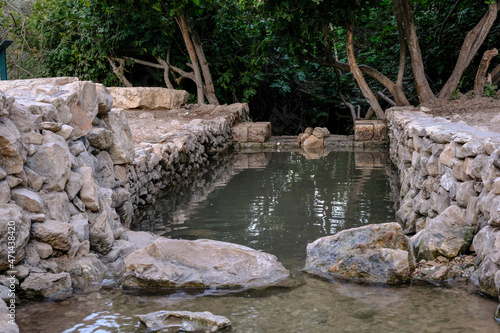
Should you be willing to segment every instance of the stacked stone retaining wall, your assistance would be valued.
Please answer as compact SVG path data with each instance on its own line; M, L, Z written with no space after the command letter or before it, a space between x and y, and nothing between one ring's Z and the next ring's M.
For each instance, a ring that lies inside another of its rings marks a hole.
M500 290L500 134L483 131L460 122L452 122L446 119L432 116L423 112L407 111L401 108L393 108L387 111L390 130L390 156L400 173L400 207L396 217L408 234L416 234L412 239L418 259L432 260L440 255L449 257L465 253L476 252L479 266L472 278L482 291L494 297L499 297Z
M100 287L103 280L113 274L120 276L124 271L124 258L132 252L152 242L156 236L126 229L136 207L153 202L159 191L186 178L194 171L206 165L210 157L223 153L231 147L231 125L247 116L248 108L245 103L223 107L219 116L211 120L194 120L172 133L168 133L134 146L124 109L112 109L113 101L107 89L102 85L67 77L0 82L0 295L8 304L12 297L10 292L15 284L16 296L59 301L71 295L74 290L87 291Z

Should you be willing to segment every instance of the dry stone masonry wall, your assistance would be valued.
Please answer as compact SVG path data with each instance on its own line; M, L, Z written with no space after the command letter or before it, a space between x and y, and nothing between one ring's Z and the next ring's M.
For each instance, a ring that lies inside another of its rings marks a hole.
M481 291L495 297L499 296L500 290L500 134L482 131L460 122L454 123L446 119L433 117L423 112L406 111L402 108L394 108L387 111L390 125L390 151L391 159L400 171L400 208L396 216L407 234L416 234L411 238L418 259L433 260L440 256L451 258L470 251L475 251L480 267L473 273L473 281L480 286Z
M231 126L245 116L248 111L246 104L228 106L224 115L212 120L194 120L176 129L175 133L167 133L134 147L125 111L112 107L113 101L105 86L68 77L60 78L8 81L0 81L0 293L6 301L10 284L7 271L15 271L18 295L41 299L62 300L76 291L98 289L105 278L113 274L122 275L125 269L124 258L130 253L151 244L156 237L146 233L129 231L127 226L136 207L153 202L157 193L166 186L178 182L206 164L210 157L227 151L231 145ZM16 230L15 260L9 262L7 246L9 221L14 221Z
M226 152L231 148L232 144L231 128L234 123L241 121L248 113L248 104L233 104L224 108L223 116L209 120L195 119L184 125L179 124L170 132L163 134L159 137L149 139L136 146L134 159L128 166L120 165L115 167L115 174L117 179L131 196L127 202L123 196L124 203L118 210L122 218L122 222L128 225L134 209L142 205L153 203L159 191L168 186L174 186L183 181L192 173L206 166L210 159Z

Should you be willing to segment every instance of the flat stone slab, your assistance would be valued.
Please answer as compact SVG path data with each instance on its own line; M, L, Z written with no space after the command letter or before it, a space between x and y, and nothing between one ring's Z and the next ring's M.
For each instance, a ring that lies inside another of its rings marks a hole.
M233 126L232 129L233 139L238 142L257 142L262 143L267 141L271 136L271 122L242 122Z
M354 125L355 141L381 141L387 139L387 127L385 122L378 120L357 120Z
M174 109L179 108L186 103L189 97L189 93L187 91L155 87L110 87L108 89L113 99L113 107L117 108L130 109L142 108L147 109Z
M182 332L218 332L227 328L231 325L229 319L223 316L214 315L209 312L172 311L158 311L139 317L141 321L149 329L154 331L166 329L170 332L174 332L174 330L178 330Z
M236 244L204 239L194 241L159 238L152 244L130 254L125 260L126 272L124 276L123 289L182 288L229 289L242 289L261 288L275 286L285 286L290 282L289 278L290 272L281 265L273 255L252 249L248 247Z

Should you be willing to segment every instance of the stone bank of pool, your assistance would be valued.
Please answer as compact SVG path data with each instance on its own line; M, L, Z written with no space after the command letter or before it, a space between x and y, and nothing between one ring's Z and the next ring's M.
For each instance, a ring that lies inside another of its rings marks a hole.
M320 237L336 233L344 229L375 223L395 221L394 193L397 193L397 179L385 151L362 152L336 151L317 159L311 159L298 153L264 153L230 156L227 161L212 165L209 173L197 175L190 186L164 193L153 206L146 207L136 214L133 229L153 232L166 237L189 239L207 238L241 244L273 254L292 272L299 285L291 290L279 289L248 292L223 296L195 296L181 292L171 295L138 296L125 294L118 289L103 290L97 293L73 297L61 303L36 304L25 306L19 314L19 325L22 332L141 332L146 330L139 325L138 315L160 310L210 311L215 314L226 316L232 321L232 332L500 332L492 316L498 303L469 293L463 289L426 286L381 287L329 282L310 277L300 271L304 265L307 244Z

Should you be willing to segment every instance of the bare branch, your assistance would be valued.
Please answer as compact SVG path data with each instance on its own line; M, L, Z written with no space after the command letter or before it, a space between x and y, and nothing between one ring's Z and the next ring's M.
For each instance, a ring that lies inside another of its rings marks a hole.
M483 56L476 75L474 86L474 93L477 95L481 95L484 93L484 89L487 78L487 71L491 61L494 57L498 55L498 51L495 47L494 49L486 51Z

